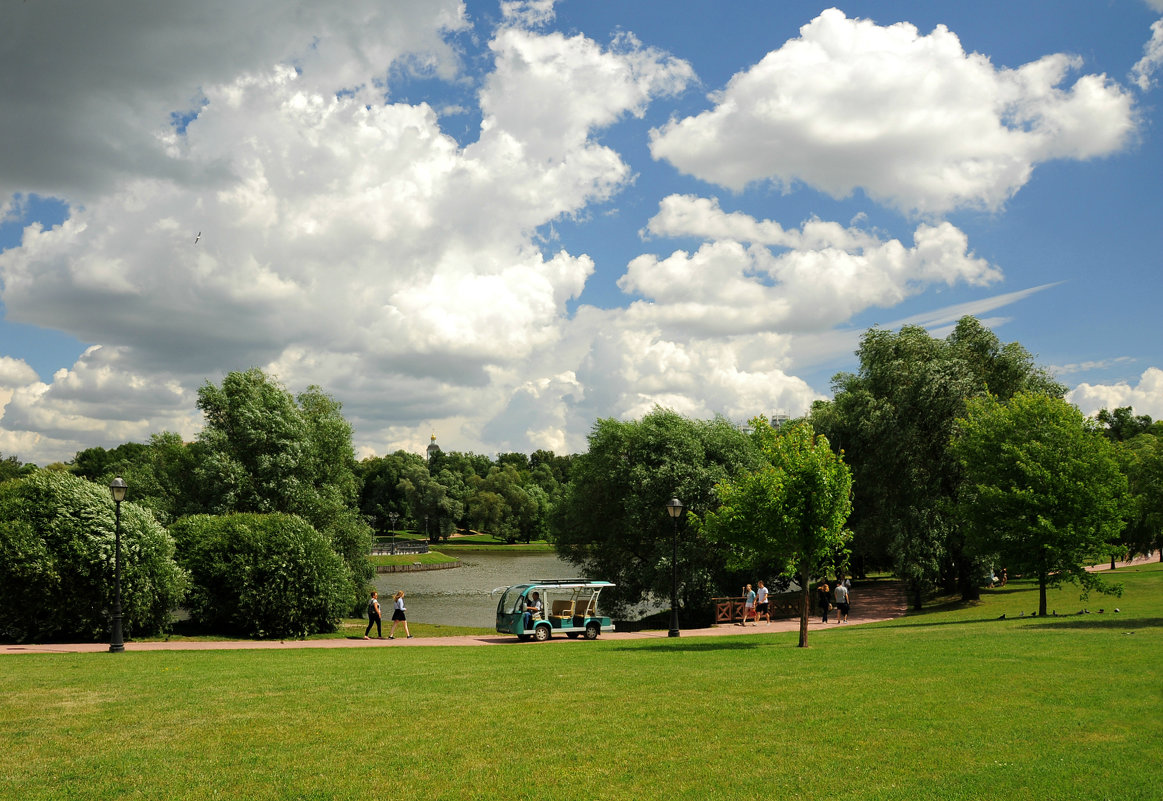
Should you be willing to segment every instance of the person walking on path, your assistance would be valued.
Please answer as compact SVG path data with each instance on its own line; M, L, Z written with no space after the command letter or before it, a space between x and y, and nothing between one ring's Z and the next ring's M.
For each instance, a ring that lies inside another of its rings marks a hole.
M394 633L399 623L403 623L405 632L408 638L412 638L408 625L405 612L406 612L403 598L405 594L403 590L398 590L394 596L394 609L392 618L393 622L390 630L388 640L394 639Z
M828 623L830 607L830 588L826 581L820 584L817 589L817 598L822 616L822 623Z
M756 624L760 616L764 616L768 625L771 622L769 608L769 592L762 580L758 580L757 585L758 587L756 597Z
M838 580L834 592L837 608L837 624L846 623L850 609L849 590L844 581Z
M377 630L377 639L382 639L382 620L380 604L379 604L377 591L373 590L367 608L369 622L365 630L364 639L368 641L371 627L374 624Z
M752 584L746 584L743 591L744 597L743 619L741 625L746 626L747 620L755 615L756 594L752 588Z

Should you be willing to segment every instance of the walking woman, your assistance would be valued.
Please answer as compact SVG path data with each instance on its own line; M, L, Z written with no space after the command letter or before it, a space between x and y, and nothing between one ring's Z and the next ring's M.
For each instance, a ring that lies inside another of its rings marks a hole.
M819 607L822 614L822 623L828 623L829 615L831 604L830 588L826 581L820 584L817 589L817 598Z
M364 640L370 639L368 635L373 624L376 626L378 639L382 639L382 621L380 604L379 604L377 591L373 590L367 608L369 622L365 630Z
M402 589L395 593L394 600L394 609L392 619L393 623L389 633L389 640L394 639L394 633L399 623L403 622L405 632L408 638L412 638L406 618L403 598L405 593Z

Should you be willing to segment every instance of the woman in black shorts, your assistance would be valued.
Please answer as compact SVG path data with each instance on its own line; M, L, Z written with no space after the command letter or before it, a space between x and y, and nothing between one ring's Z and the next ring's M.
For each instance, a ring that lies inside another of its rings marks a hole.
M406 618L403 598L404 594L404 590L398 590L394 597L394 609L392 619L393 623L389 633L389 640L394 639L394 633L398 624L402 622L404 626L404 630L408 638L412 638Z

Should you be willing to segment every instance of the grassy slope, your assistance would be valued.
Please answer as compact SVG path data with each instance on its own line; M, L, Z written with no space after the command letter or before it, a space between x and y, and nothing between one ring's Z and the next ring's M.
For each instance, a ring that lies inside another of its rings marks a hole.
M813 632L810 649L796 649L796 634L696 639L513 644L490 647L258 652L172 652L4 657L0 672L0 798L423 798L558 799L632 798L909 799L1159 799L1163 775L1159 760L1163 638L1163 568L1153 566L1119 571L1127 589L1123 599L1091 598L1085 605L1108 613L1033 620L995 619L1036 608L1033 586L1014 582L974 606L940 609L885 624ZM1058 593L1051 605L1078 610L1077 589Z

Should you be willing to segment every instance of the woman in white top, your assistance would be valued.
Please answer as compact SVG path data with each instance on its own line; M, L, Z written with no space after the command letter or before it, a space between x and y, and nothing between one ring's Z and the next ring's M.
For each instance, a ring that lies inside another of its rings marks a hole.
M398 624L403 622L405 632L408 638L412 638L406 618L403 598L404 594L404 590L398 590L394 597L393 623L389 635L389 640L394 639L394 633Z

